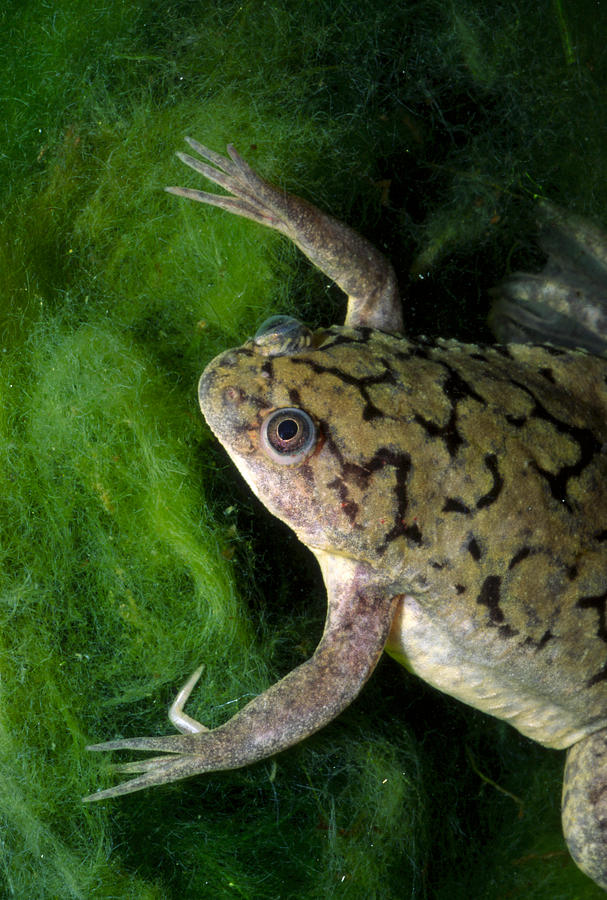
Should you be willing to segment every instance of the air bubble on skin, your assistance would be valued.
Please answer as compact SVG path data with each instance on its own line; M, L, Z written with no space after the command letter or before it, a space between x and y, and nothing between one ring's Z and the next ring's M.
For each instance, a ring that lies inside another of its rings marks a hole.
M263 355L272 356L289 355L301 351L310 345L311 339L311 333L309 329L293 317L279 315L270 317L264 321L258 329L253 339L253 343Z

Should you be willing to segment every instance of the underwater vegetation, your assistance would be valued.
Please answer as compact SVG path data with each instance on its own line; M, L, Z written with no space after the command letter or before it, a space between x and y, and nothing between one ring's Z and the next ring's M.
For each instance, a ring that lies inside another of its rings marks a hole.
M251 333L270 313L290 313L312 323L337 321L342 298L280 238L253 225L176 201L161 190L181 177L173 154L187 132L220 149L232 140L257 169L360 229L392 258L402 280L408 331L486 339L487 290L509 271L541 262L533 240L533 199L538 194L606 224L604 9L593 2L379 2L134 2L65 0L60 9L27 1L1 10L3 106L0 175L1 418L0 587L0 895L20 898L323 897L601 897L570 861L559 829L562 754L543 751L504 726L441 696L385 660L355 704L324 731L266 764L169 786L87 809L79 799L114 778L100 759L83 750L91 740L171 731L165 711L177 688L200 662L206 667L187 712L212 727L311 653L324 616L324 591L308 553L256 503L201 420L195 386L206 361Z

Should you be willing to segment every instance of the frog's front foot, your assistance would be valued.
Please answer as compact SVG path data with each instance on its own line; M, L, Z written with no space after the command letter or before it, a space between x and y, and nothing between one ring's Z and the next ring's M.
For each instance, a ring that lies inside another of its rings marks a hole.
M551 343L558 346L585 349L597 355L607 355L607 234L591 223L565 212L547 201L541 201L538 213L539 243L549 259L540 273L515 273L492 291L493 302L488 324L501 343Z

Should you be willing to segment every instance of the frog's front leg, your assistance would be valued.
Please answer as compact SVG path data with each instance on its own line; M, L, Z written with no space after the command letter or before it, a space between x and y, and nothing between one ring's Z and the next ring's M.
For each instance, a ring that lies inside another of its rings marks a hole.
M571 747L567 753L563 787L562 812L563 831L571 854L578 866L603 889L607 889L607 728L592 734Z
M198 773L238 768L272 755L298 742L323 727L350 704L372 672L385 645L399 597L388 595L369 580L363 566L353 564L354 578L347 584L335 589L329 584L329 607L323 636L313 656L248 704L228 722L216 729L172 736L123 739L91 746L90 750L115 750L120 749L153 750L176 755L157 757L116 766L118 772L141 773L137 778L86 797L87 801L104 799L132 792L151 786L181 779Z
M223 157L192 139L185 138L190 145L207 163L183 153L177 154L184 163L233 195L224 196L197 190L178 187L166 187L169 192L221 208L274 229L289 237L315 265L336 283L348 296L347 325L366 325L386 331L402 331L403 324L396 277L391 264L372 244L348 227L303 199L277 188L260 178L230 144L227 149L230 158Z

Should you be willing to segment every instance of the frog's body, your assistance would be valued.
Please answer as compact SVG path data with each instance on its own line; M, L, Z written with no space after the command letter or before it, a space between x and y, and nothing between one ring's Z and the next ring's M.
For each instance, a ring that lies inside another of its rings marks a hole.
M601 449L607 438L607 365L600 359L519 344L501 350L443 342L413 342L377 331L335 327L313 335L314 346L270 357L254 352L254 341L220 356L207 369L201 383L201 403L210 425L224 445L271 410L295 406L309 413L322 436L311 460L299 466L266 467L266 458L235 459L243 475L268 508L290 524L327 570L344 559L363 562L384 594L403 596L388 639L388 650L426 680L473 705L513 722L522 732L552 747L565 747L604 724L607 705L607 645L597 633L601 611L588 598L607 590L607 456ZM232 411L223 400L233 384L243 386ZM573 396L567 388L573 379L583 393Z
M284 232L350 295L346 324L312 332L292 319L269 320L253 339L211 361L200 380L200 405L209 424L263 504L291 527L319 560L327 588L328 610L324 634L313 657L258 697L218 730L208 731L181 713L182 697L173 718L182 736L114 741L96 748L160 749L172 755L120 767L143 775L91 798L111 796L200 772L239 767L295 743L334 718L357 694L384 649L431 684L476 707L508 721L525 734L550 747L570 748L563 819L573 856L596 881L607 888L607 847L602 839L601 789L607 794L607 761L597 784L597 767L607 754L607 360L547 346L478 347L451 341L411 341L392 333L402 326L392 267L366 241L315 208L266 184L231 150L229 160L191 143L214 167L186 157L186 162L229 190L236 198L176 189L179 193L218 205Z

